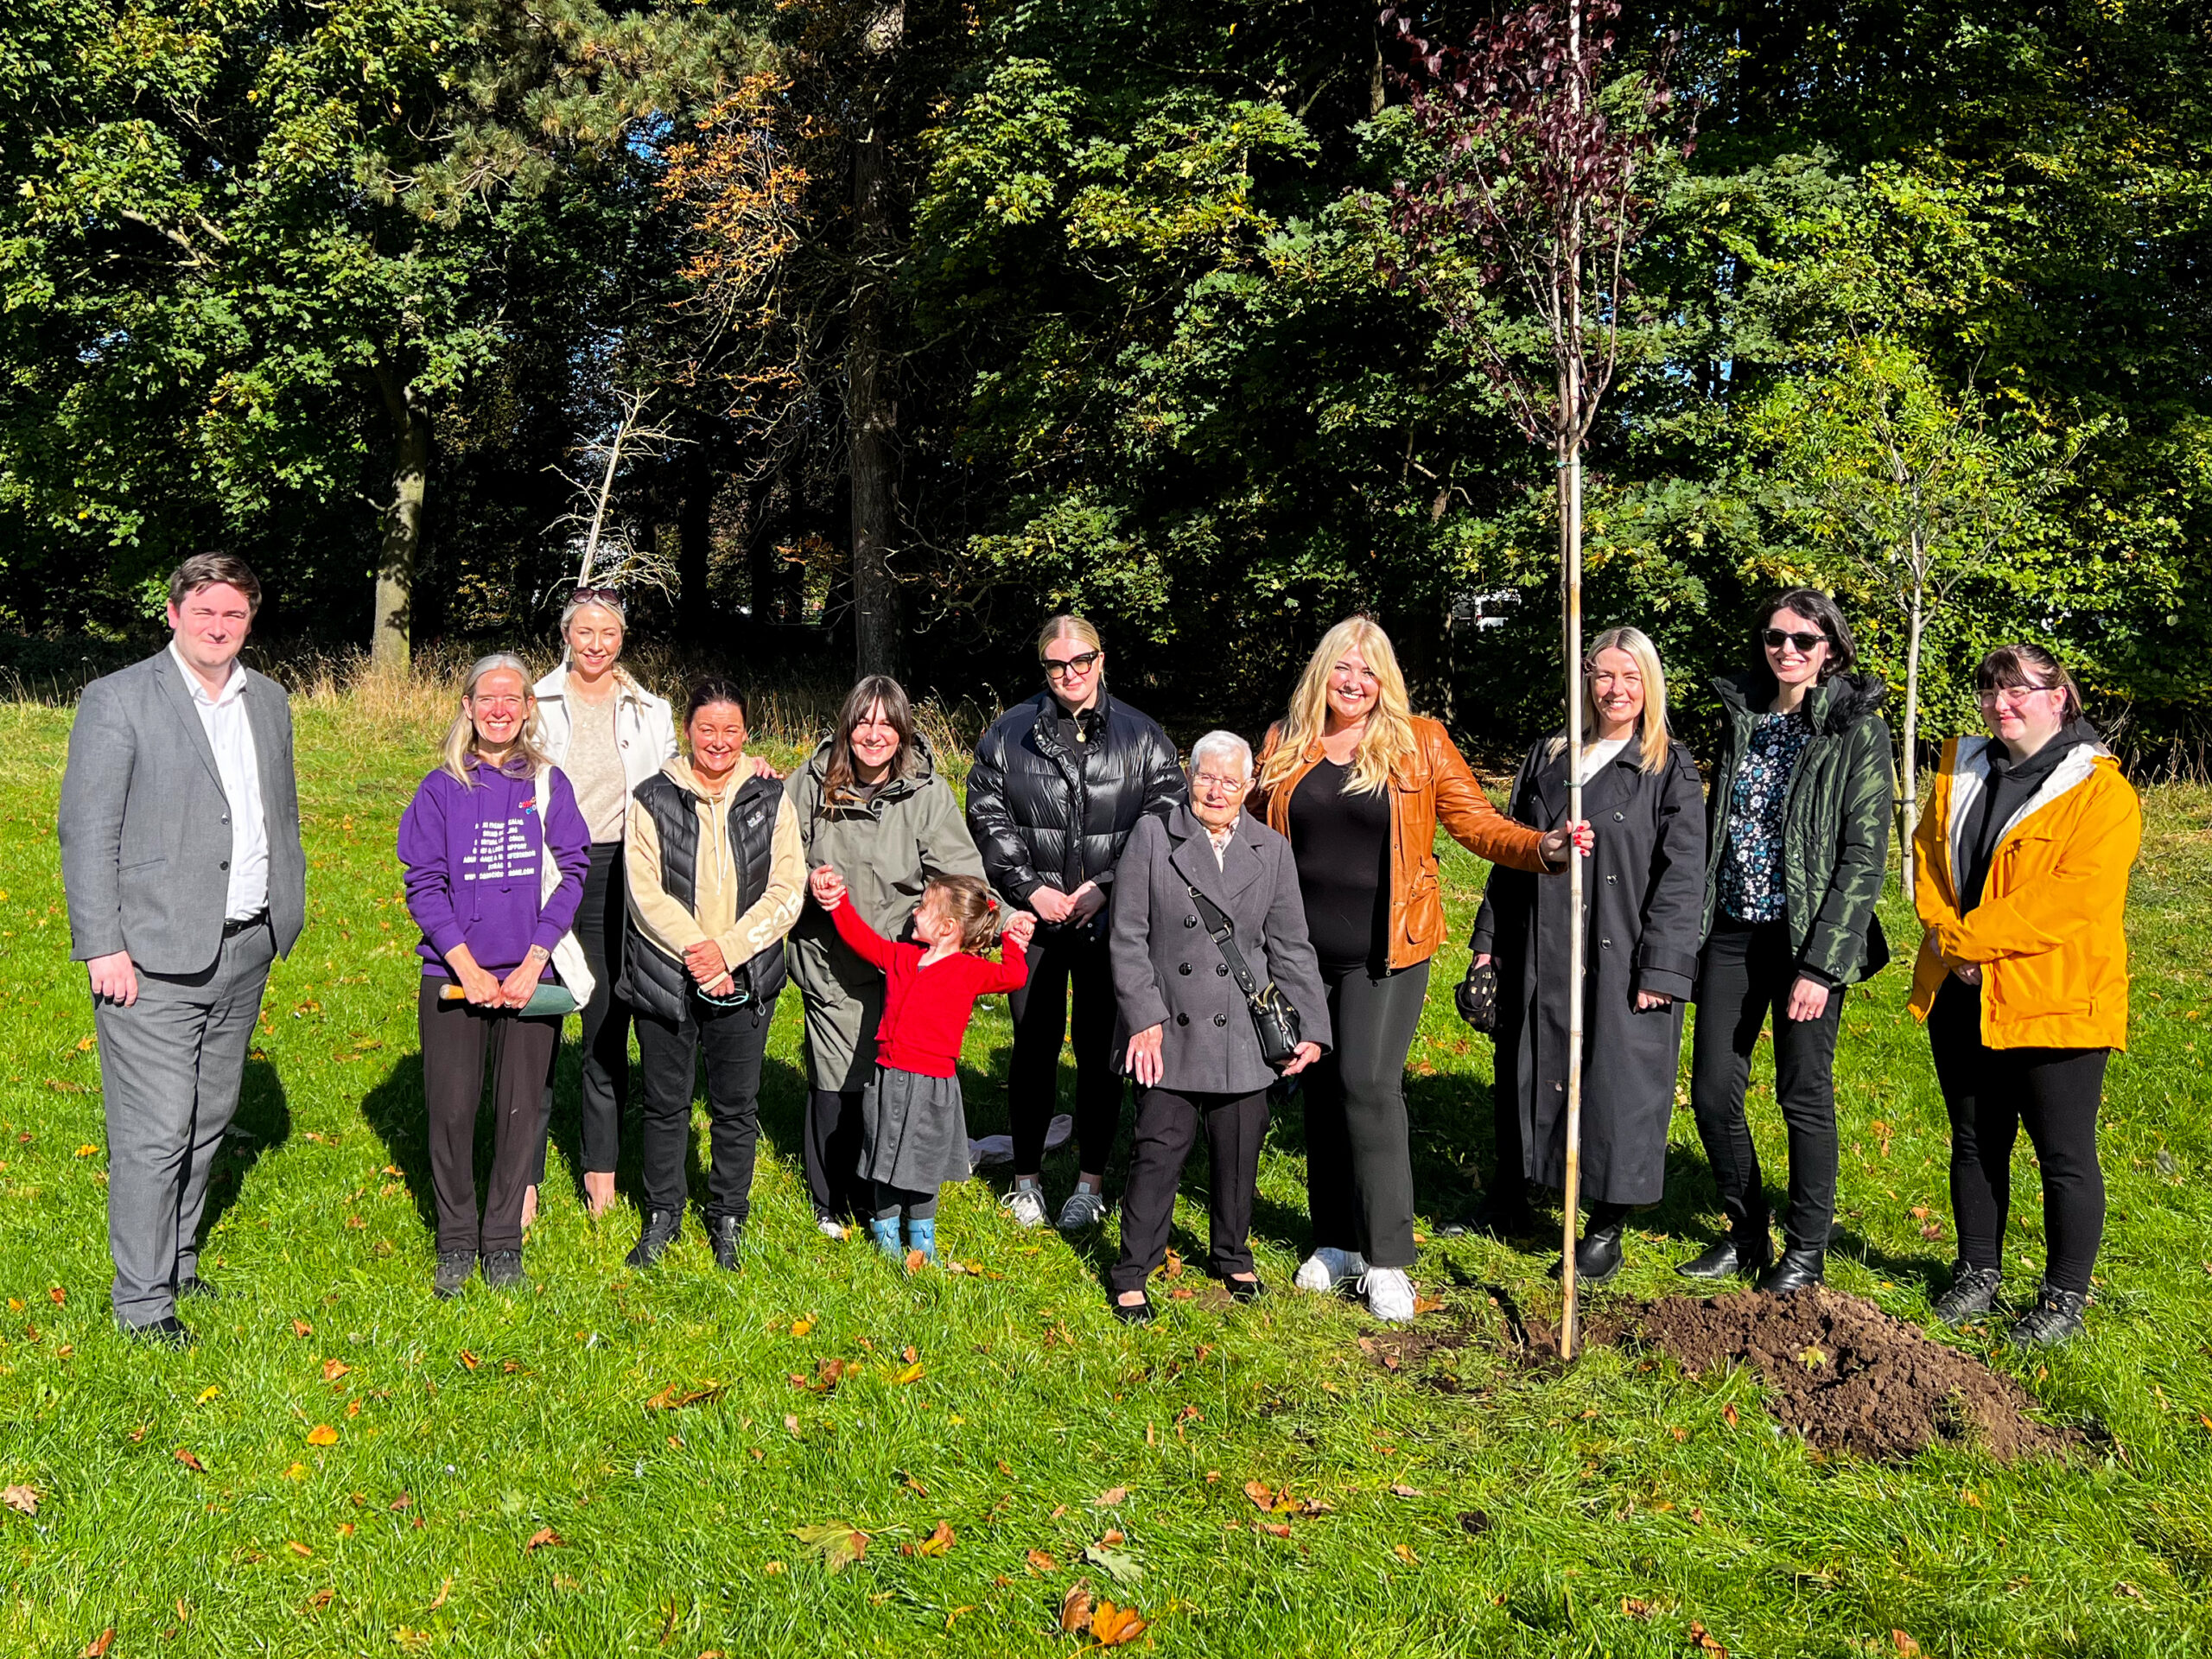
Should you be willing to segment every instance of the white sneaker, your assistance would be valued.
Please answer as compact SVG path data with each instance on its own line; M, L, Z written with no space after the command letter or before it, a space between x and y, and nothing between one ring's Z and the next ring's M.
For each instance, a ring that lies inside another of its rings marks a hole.
M1326 1293L1363 1274L1367 1270L1363 1258L1358 1253L1345 1251L1334 1247L1319 1247L1302 1262L1292 1281L1296 1288L1319 1294Z
M1107 1214L1108 1205L1102 1194L1079 1184L1066 1201L1055 1224L1059 1230L1069 1232L1082 1230L1099 1224Z
M825 1238L835 1241L842 1241L848 1236L848 1229L834 1218L826 1215L819 1215L817 1219L817 1230Z
M1411 1322L1415 1316L1415 1291L1406 1271L1394 1268L1369 1268L1362 1279L1360 1287L1370 1315L1378 1320L1392 1323Z
M1047 1219L1040 1188L1033 1184L1020 1184L1000 1199L1001 1207L1009 1211L1014 1222L1023 1229L1034 1229L1045 1225Z

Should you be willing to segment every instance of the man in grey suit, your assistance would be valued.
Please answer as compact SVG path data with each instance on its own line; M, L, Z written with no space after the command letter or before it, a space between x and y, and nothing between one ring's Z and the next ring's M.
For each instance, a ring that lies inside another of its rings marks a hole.
M114 1313L126 1332L179 1347L192 1340L175 1313L178 1297L216 1294L198 1274L198 1230L214 1160L235 1111L249 1046L273 958L289 952L302 928L305 886L287 693L237 660L260 601L260 584L242 561L219 554L188 558L171 579L167 617L174 636L166 651L86 687L72 730L58 825L74 958L86 962L100 1052L109 1156L109 1227Z

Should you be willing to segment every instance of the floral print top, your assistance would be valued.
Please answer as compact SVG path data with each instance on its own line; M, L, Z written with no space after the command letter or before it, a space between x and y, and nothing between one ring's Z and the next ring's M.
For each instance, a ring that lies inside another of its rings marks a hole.
M1787 804L1794 772L1812 736L1811 726L1801 711L1758 715L1732 785L1726 827L1726 841L1719 873L1719 902L1725 913L1740 921L1757 923L1783 919L1786 911L1783 840Z

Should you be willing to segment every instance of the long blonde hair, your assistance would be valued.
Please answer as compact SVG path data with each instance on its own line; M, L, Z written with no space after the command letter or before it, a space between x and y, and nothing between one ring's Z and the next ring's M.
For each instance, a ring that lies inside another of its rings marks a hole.
M520 676L530 709L502 769L519 775L525 769L533 773L550 764L539 742L539 728L531 673L524 660L512 653L499 652L480 658L469 669L461 694L464 702L472 698L480 680L492 671L509 669ZM464 706L449 727L442 745L442 768L466 787L477 786L472 761L477 759L475 723L469 710Z
M1377 702L1368 716L1346 785L1352 792L1372 793L1385 788L1396 765L1412 756L1416 749L1410 705L1403 676L1387 634L1370 618L1354 615L1332 627L1313 652L1292 695L1276 747L1262 769L1258 788L1271 792L1297 766L1305 750L1321 737L1325 728L1328 678L1334 664L1348 649L1357 649L1379 683Z
M1582 687L1585 744L1597 741L1592 736L1599 725L1599 715L1590 683L1599 655L1608 650L1618 650L1631 657L1643 681L1644 703L1638 724L1640 770L1654 774L1665 765L1670 741L1667 717L1667 692L1664 670L1654 644L1642 631L1631 626L1617 626L1601 632L1586 652ZM1555 756L1566 748L1566 734L1554 736L1548 753Z

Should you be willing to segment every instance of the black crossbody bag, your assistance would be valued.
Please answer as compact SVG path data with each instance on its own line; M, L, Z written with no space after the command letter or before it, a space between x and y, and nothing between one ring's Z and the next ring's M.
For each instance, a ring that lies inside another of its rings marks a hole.
M1263 1059L1279 1071L1294 1061L1302 1035L1300 1013L1272 981L1263 988L1258 985L1235 940L1233 926L1228 916L1193 884L1187 891L1246 1000Z

